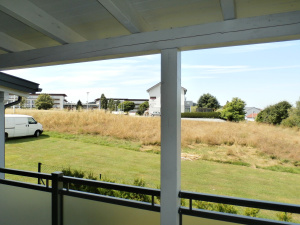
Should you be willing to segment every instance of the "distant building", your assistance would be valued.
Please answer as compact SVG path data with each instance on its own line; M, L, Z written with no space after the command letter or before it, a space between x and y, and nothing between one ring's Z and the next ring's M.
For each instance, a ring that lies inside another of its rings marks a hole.
M54 104L53 108L62 109L64 108L64 106L67 102L66 97L68 96L65 94L47 94L54 100ZM24 108L35 108L35 102L38 97L41 93L39 94L30 94L26 99L24 106ZM11 95L10 94L8 102L12 102L16 100L14 99L17 99L17 96ZM18 108L20 108L20 104L19 104L15 106Z
M257 117L258 113L262 111L261 109L254 107L245 107L245 113L246 111L245 118L245 119L251 121L255 121L256 117Z
M159 83L148 89L147 91L149 94L149 112L150 116L153 112L157 112L161 113L161 82L159 82ZM181 112L185 112L185 95L187 91L188 90L182 87L181 88Z
M134 102L135 106L135 109L133 110L138 110L140 105L145 102L147 102L150 100L146 99L136 99L120 98L107 98L107 102L109 102L111 99L115 101L120 101L120 103L124 102L125 101L129 101ZM96 98L98 99L95 99L95 104L99 107L97 108L102 108L100 102L100 98ZM117 109L114 111L118 111Z
M191 108L194 104L193 101L185 101L185 106L184 104L185 108L184 112L191 112Z

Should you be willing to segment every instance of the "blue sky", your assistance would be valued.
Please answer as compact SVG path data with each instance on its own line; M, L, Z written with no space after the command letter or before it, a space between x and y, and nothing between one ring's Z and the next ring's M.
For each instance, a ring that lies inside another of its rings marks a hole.
M280 101L286 100L293 104L300 99L300 40L284 42L221 48L182 52L182 86L188 90L186 96L187 100L197 101L202 94L209 93L217 97L222 106L234 97L238 97L245 101L247 105L262 108ZM146 56L72 64L64 65L5 71L4 72L39 83L44 93L66 93L68 102L87 101L87 92L89 92L88 100L91 101L99 97L103 93L110 98L149 98L146 90L160 81L160 55L149 55Z

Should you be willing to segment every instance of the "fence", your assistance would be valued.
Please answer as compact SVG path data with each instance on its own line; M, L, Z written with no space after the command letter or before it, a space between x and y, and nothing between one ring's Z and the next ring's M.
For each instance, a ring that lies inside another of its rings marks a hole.
M46 180L45 185L32 184L4 179L0 179L0 184L2 184L41 191L50 192L52 205L51 211L52 217L52 225L62 224L63 206L64 197L63 199L62 196L68 196L102 202L118 205L150 211L159 212L160 210L160 205L155 204L154 198L160 198L160 190L105 182L70 177L64 176L61 172L57 172L50 174L31 172L9 169L0 168L0 173L10 174ZM247 199L197 193L181 191L179 195L180 198L189 200L189 207L180 207L179 211L180 219L184 216L190 216L211 219L218 221L223 221L241 224L272 225L290 225L295 223L283 222L251 217L218 212L198 209L193 208L193 201L197 200L236 205L239 206L253 207L284 212L300 213L300 205L296 205L262 201ZM69 183L81 185L92 186L100 188L123 191L151 196L151 202L136 201L111 197L78 191L73 190L69 188ZM48 181L52 181L52 185L50 186Z

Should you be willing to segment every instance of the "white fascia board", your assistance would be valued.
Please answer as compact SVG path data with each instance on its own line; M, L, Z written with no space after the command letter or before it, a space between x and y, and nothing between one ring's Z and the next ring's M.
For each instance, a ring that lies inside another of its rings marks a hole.
M8 52L16 52L21 51L34 49L35 48L31 46L12 37L2 32L0 32L0 48L3 49Z
M29 95L29 93L20 91L5 87L0 85L0 92L4 92L6 97L8 93L9 94L25 97L28 97Z
M220 0L221 10L222 8L223 19L226 20L231 20L236 18L235 9L235 4L234 0Z
M143 31L146 27L147 26L145 22L142 17L131 8L126 1L112 0L98 0L98 1L111 15L117 19L119 23L123 25L129 32L134 33L139 33Z
M77 42L86 41L86 39L81 36L59 21L35 5L27 0L0 0L0 10L29 26L57 41L62 44L74 43Z
M170 29L166 30L142 33L99 40L88 41L84 42L27 51L0 55L0 70L8 69L61 64L78 62L96 60L117 58L142 55L158 53L163 49L178 48L182 50L200 49L251 44L300 39L300 11L256 17L231 20L194 26Z

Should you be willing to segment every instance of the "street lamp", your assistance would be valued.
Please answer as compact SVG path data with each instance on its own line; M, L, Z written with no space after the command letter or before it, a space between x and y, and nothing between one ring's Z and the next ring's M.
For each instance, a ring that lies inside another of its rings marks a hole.
M89 92L87 92L87 111L88 109L88 98Z

